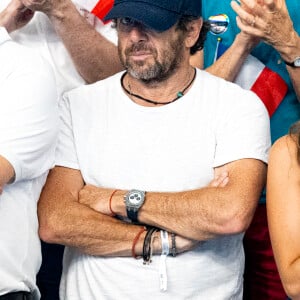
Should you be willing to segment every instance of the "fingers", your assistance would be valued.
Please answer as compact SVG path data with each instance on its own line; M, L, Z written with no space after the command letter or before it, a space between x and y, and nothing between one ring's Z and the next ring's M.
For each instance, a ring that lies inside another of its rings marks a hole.
M240 29L241 31L259 39L263 37L262 31L258 29L259 23L256 18L254 23L253 21L252 27L250 24L249 24L242 21L240 17L237 17L236 20L237 25Z
M254 14L254 9L252 6L251 8L247 6L243 5L244 6L239 5L236 1L232 1L231 4L232 9L236 12L241 21L244 25L249 25L253 27L257 21L256 18L256 14Z
M267 12L270 13L274 13L278 12L282 8L284 4L284 0L264 0L264 4L267 9Z
M224 187L228 184L229 180L228 172L224 172L218 175L209 183L209 187Z

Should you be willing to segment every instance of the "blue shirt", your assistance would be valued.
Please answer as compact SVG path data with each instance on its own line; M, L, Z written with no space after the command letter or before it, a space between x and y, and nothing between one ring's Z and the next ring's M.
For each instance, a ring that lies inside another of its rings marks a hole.
M291 125L300 119L300 106L295 93L284 62L282 60L278 52L270 46L264 43L260 43L252 52L252 54L268 67L279 74L285 81L288 85L288 91L285 97L271 118L271 138L273 142L283 135L287 134ZM217 6L215 1L208 0L204 0L202 6L203 19L207 20L211 16L222 14L226 14L229 18L229 23L228 28L224 33L217 35L210 33L208 33L204 48L204 63L206 67L213 63L217 44L218 36L222 39L223 44L228 47L231 45L237 33L240 31L236 24L236 14L232 9L230 5L230 0L218 1ZM291 17L293 21L295 30L300 34L300 21L299 17L300 7L300 1L288 0L286 2ZM261 202L265 202L265 192L261 199Z

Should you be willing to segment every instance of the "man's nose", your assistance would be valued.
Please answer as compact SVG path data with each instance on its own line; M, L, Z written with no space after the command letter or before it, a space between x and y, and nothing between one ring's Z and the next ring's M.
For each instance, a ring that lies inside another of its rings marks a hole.
M129 34L130 40L135 43L137 42L144 41L147 39L147 35L145 30L142 26L138 25L137 26L133 26L130 30L128 34Z

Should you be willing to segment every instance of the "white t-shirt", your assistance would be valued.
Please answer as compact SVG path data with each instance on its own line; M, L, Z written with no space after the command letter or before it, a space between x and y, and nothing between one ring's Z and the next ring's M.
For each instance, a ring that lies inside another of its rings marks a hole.
M0 118L0 155L7 159L12 165L16 174L15 182L4 186L3 192L0 197L0 295L15 291L33 291L38 299L38 293L35 281L41 263L40 242L38 237L37 202L48 171L53 166L59 123L57 97L53 72L49 64L33 50L17 44L11 40L4 28L0 27L0 97L1 101Z
M50 21L46 15L40 12L36 12L32 20L27 25L20 29L11 33L11 37L17 42L26 46L31 47L38 51L52 65L55 75L57 86L57 92L60 97L65 92L78 86L85 83L83 79L77 71L70 56L60 38L56 33ZM109 40L116 44L117 42L117 35L115 30L111 28L111 23L104 24L96 17L93 14L89 13L97 3L97 0L72 0L81 14L85 16L89 23L94 26L94 28ZM4 9L11 0L0 0L0 11Z
M120 83L121 73L92 85L81 86L65 95L61 110L63 123L56 155L56 165L80 169L85 182L94 185L127 190L133 188L149 191L181 191L199 188L207 185L213 177L213 168L241 158L254 158L266 162L270 145L269 118L264 106L255 94L197 69L197 76L193 85L187 94L172 104L159 107L145 107L136 104L129 99L122 89ZM213 239L202 243L196 249L174 257L167 257L168 290L164 293L159 290L159 256L155 256L151 265L144 265L139 259L120 257L112 258L86 255L73 248L66 247L60 292L61 300L136 299L213 299L242 299L242 290L244 257L241 234Z

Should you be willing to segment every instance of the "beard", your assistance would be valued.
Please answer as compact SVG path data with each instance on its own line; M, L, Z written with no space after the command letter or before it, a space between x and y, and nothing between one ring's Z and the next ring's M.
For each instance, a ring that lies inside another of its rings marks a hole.
M146 83L158 82L165 80L175 73L182 61L184 56L183 42L184 38L182 33L177 36L177 39L169 42L166 42L162 48L160 48L160 52L149 45L145 41L134 43L129 47L125 49L124 55L122 55L120 42L118 48L119 56L123 65L129 74L133 77ZM131 55L139 51L144 51L148 53L152 54L152 59L147 58L146 60L140 61L135 61L131 59ZM160 53L160 60L159 58L159 54Z

